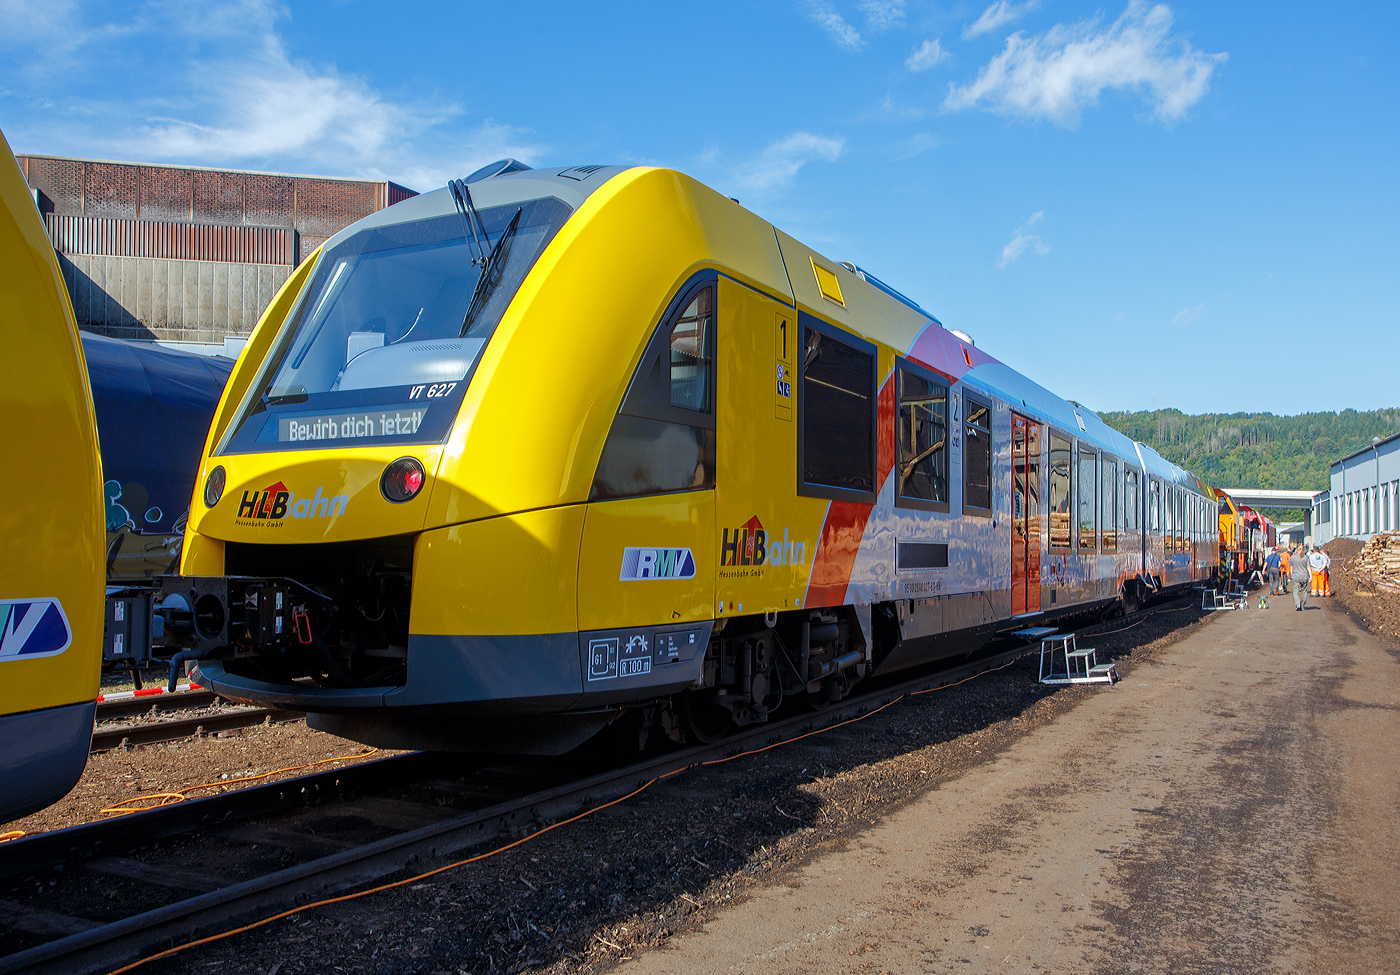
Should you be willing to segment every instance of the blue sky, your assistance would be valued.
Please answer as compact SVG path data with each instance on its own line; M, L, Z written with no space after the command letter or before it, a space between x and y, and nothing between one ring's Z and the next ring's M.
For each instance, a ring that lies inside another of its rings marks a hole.
M632 162L676 167L708 183L837 260L851 260L899 288L992 353L1058 393L1096 408L1295 412L1400 406L1398 189L1400 5L1235 3L920 2L916 0L787 0L771 3L382 4L365 2L93 4L0 0L0 124L16 151L393 179L422 191L503 155L540 165Z

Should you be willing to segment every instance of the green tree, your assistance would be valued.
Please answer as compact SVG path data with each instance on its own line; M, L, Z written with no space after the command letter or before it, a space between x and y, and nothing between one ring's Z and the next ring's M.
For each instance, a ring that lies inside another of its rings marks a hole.
M1368 446L1373 436L1388 436L1400 430L1400 408L1361 412L1354 410L1281 416L1268 413L1249 413L1188 415L1174 409L1138 412L1099 413L1104 422L1133 439L1149 445L1167 459L1195 473L1211 487L1271 489L1320 490L1328 488L1330 462ZM1277 521L1301 521L1301 510L1266 509L1264 514Z

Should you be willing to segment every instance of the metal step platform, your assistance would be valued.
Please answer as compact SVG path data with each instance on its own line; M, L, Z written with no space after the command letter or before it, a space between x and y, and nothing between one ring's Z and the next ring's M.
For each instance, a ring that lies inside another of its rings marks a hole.
M1039 683L1050 685L1093 683L1115 684L1119 678L1114 663L1098 664L1095 657L1096 651L1092 648L1078 649L1075 633L1065 633L1041 638L1040 649ZM1063 670L1059 666L1063 661Z

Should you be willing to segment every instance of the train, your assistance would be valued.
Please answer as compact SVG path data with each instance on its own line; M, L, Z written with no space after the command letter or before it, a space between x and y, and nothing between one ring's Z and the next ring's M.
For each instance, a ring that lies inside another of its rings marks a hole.
M1215 494L1194 475L1107 426L1094 411L1035 384L862 267L829 259L717 191L673 169L592 165L535 170L510 161L375 213L330 238L294 272L266 310L225 386L201 459L177 577L165 578L149 609L160 642L197 668L197 681L231 700L306 711L310 726L374 746L449 751L564 754L626 715L675 741L710 741L796 700L817 708L847 696L860 681L974 651L995 637L1075 615L1113 613L1211 578L1220 562Z
M165 664L168 651L150 646L150 598L158 589L157 578L177 573L185 529L204 441L234 360L84 332L81 337L102 451L107 606L103 637L104 670L112 672L126 671L140 690L144 668Z
M1248 506L1238 505L1224 490L1214 489L1218 505L1220 576L1225 579L1234 576L1246 578L1256 571L1262 571L1269 550L1277 545L1277 527L1273 521Z
M0 823L40 810L68 793L85 769L94 723L102 656L104 555L101 459L90 391L76 323L64 279L30 191L4 136L0 134L0 289L5 355L0 358L0 412L5 418L3 440L9 473L0 483L0 536L6 544L0 563L0 742Z

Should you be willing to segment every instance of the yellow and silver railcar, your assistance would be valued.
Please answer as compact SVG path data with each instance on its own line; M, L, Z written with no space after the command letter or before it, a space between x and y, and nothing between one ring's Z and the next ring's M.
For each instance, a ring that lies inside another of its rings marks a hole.
M730 200L674 170L595 167L510 172L422 195L347 227L301 267L268 309L229 382L209 436L178 579L159 609L209 685L228 697L307 710L313 725L365 742L406 747L563 751L630 708L673 735L717 735L730 723L760 720L789 696L839 700L859 678L974 649L998 630L1129 600L1198 578L1216 557L1195 478L1011 370L870 275L817 253Z
M101 463L85 364L68 293L34 199L5 140L0 136L0 327L5 352L0 358L0 438L8 461L0 495L0 675L0 823L34 812L66 795L84 771L91 739L102 657L104 553Z

